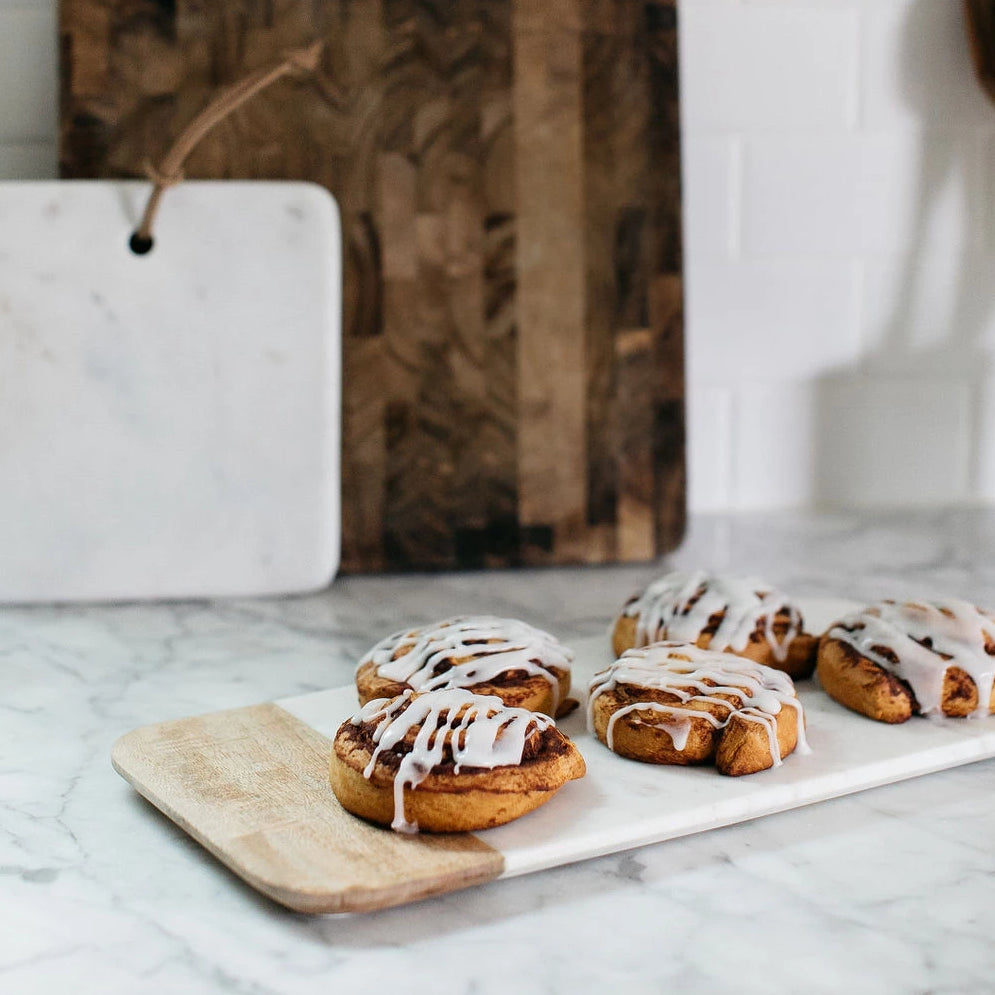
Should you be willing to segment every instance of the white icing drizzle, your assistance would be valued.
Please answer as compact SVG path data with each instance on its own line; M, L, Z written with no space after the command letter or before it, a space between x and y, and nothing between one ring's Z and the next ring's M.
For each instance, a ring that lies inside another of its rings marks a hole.
M995 658L985 651L986 637L995 641L995 619L958 598L919 603L898 603L886 600L842 619L829 630L829 637L850 645L859 653L909 684L924 716L942 714L942 692L945 673L949 667L957 666L971 677L978 690L978 705L970 717L986 716L995 679ZM897 657L898 663L881 653L882 648Z
M663 640L695 643L715 613L723 612L723 617L711 639L710 649L740 652L746 648L751 634L763 623L765 637L776 659L781 663L786 659L791 641L802 631L802 619L798 611L785 596L757 578L733 578L716 576L704 571L670 573L651 583L641 595L625 606L624 614L637 620L636 647ZM775 619L779 612L787 612L789 622L783 638L780 642L774 630ZM701 592L694 605L689 602Z
M490 616L462 616L449 619L426 628L399 631L383 639L364 656L358 666L372 662L380 676L409 685L418 691L458 687L466 688L485 683L513 670L541 676L548 681L553 692L552 712L559 705L560 689L557 676L549 667L568 669L573 658L573 653L551 635L521 621ZM437 668L458 658L470 658L437 674ZM393 659L397 649L408 647L398 659Z
M417 730L411 750L402 756L394 781L394 816L392 828L400 832L413 833L418 831L418 825L405 819L403 789L417 787L443 759L445 746L449 743L454 763L454 772L458 774L462 766L488 769L521 763L527 738L534 731L543 731L554 724L550 717L524 709L506 706L497 696L476 695L459 687L420 693L409 691L393 699L382 698L370 701L351 718L352 724L377 723L372 735L375 749L363 773L367 779L371 778L381 752L391 750L405 739L412 730Z
M609 721L606 737L608 747L613 749L613 729L619 718L633 711L654 711L666 717L656 722L641 721L666 731L671 737L675 749L682 751L686 745L693 717L705 719L716 729L724 728L734 715L763 725L768 735L771 754L775 767L782 763L776 728L776 716L785 704L797 711L797 752L810 753L805 735L803 707L795 695L792 681L785 673L725 652L700 648L692 644L667 641L628 650L612 665L595 676L591 683L588 704L588 728L594 732L594 705L598 696L620 685L657 690L673 695L680 704L667 704L651 701L632 703L615 711ZM724 720L692 706L692 702L718 704L729 710ZM719 694L730 695L734 701L717 698Z

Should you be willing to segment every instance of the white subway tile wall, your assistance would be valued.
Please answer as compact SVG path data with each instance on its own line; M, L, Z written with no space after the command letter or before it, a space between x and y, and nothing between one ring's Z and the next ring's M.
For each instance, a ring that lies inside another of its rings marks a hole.
M687 331L689 349L688 372L692 384L714 382L744 385L757 382L796 382L859 359L859 331L856 318L855 269L849 260L799 258L797 254L776 259L745 258L731 261L702 260L686 272L686 301L691 317Z
M57 47L56 6L53 2L16 4L6 0L0 0L0 148L10 145L18 147L45 145L54 156L57 127L56 95L57 91Z
M689 394L689 493L693 510L807 506L948 504L995 500L995 210L995 109L975 81L958 0L684 0L681 9Z
M680 7L684 106L688 123L697 132L724 133L808 132L849 128L854 121L857 107L858 15L855 5L776 1L746 5L729 0L687 0Z
M693 510L733 506L732 456L733 390L701 383L696 385L689 394L687 406L688 486L688 504ZM993 415L993 431L995 431L995 415Z
M786 256L801 257L900 255L917 240L919 226L925 227L933 251L956 252L972 238L971 204L978 202L970 137L954 132L928 136L928 145L920 135L896 133L823 135L816 137L760 137L746 143L743 168L742 243L745 257ZM924 175L930 179L928 191L921 188Z
M922 375L890 379L881 376L861 378L848 374L821 379L813 399L816 410L813 439L815 446L814 464L820 496L832 505L883 504L925 505L943 503L968 493L970 436L974 390L964 378L932 377L925 368Z
M805 384L749 384L737 392L738 413L733 426L733 490L740 508L767 508L773 505L808 506L814 499L814 467L817 454L812 444L816 413L816 400Z
M995 500L995 207L995 107L974 83L959 0L682 0L680 5L687 298L689 499L692 510L848 505L914 505ZM56 5L54 0L0 0L0 180L56 176Z

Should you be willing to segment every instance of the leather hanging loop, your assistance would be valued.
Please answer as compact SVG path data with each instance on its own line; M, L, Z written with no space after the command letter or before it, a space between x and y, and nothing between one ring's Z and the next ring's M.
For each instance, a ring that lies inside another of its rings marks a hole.
M214 126L270 84L288 75L304 75L316 71L325 42L319 41L308 46L288 52L280 62L272 66L259 69L219 92L191 121L176 139L158 167L146 162L145 171L153 186L141 220L131 238L131 249L139 254L147 253L153 245L153 228L163 194L170 187L184 181L183 163L199 142Z

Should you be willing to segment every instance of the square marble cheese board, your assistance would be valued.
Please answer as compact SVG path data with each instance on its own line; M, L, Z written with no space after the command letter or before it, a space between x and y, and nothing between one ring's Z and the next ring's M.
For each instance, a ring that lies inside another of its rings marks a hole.
M150 184L132 181L0 182L0 551L0 602L78 601L276 594L320 589L333 578L339 563L341 238L337 204L323 188L300 182L187 182L168 192L160 212L151 252L133 252L129 242L149 194Z
M974 761L995 756L995 720L914 719L900 726L885 726L845 710L809 680L797 683L805 710L811 754L793 754L779 767L744 778L722 777L712 768L657 767L617 758L587 732L583 707L558 723L583 752L588 769L585 779L568 784L540 810L505 826L473 834L405 836L367 824L342 810L327 784L330 741L339 725L358 708L352 685L240 709L143 727L123 736L113 747L113 765L138 791L253 887L288 907L305 912L363 912L387 907L502 877L513 876L731 824ZM591 675L612 661L607 638L575 640L574 694L582 700ZM836 599L801 600L810 631L820 631L853 605Z

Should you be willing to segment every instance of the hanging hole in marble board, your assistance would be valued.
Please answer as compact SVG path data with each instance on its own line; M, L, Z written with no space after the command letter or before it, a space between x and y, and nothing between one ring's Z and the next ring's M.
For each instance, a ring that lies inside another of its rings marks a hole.
M154 239L150 237L141 235L136 231L131 234L128 244L131 251L137 255L144 255L149 253L152 249L154 245Z

